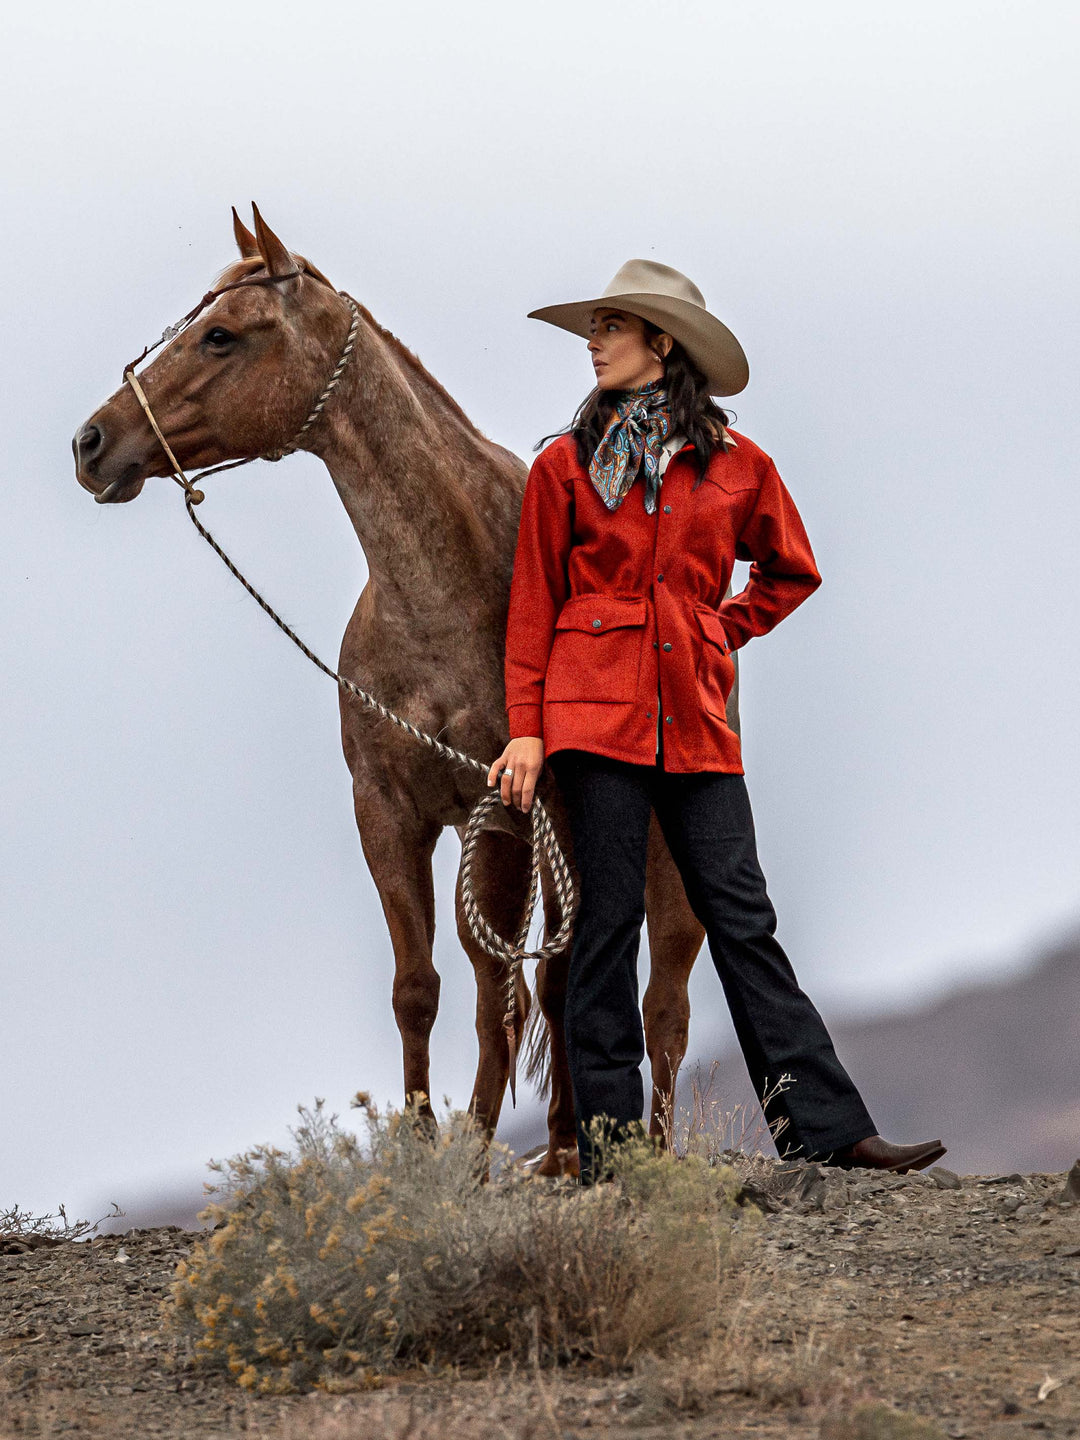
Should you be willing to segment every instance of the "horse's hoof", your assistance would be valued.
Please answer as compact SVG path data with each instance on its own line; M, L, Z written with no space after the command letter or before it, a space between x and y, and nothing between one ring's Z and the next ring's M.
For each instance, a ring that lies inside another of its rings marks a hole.
M571 1147L554 1149L545 1147L544 1156L537 1165L534 1173L547 1178L561 1178L566 1177L575 1178L579 1177L579 1157L576 1145Z

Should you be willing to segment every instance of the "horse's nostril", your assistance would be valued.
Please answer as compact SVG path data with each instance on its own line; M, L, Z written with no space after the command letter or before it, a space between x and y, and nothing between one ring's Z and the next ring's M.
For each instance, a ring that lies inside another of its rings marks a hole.
M100 449L103 442L103 435L101 431L96 425L87 424L76 436L73 442L73 449L77 458L88 458L92 456Z

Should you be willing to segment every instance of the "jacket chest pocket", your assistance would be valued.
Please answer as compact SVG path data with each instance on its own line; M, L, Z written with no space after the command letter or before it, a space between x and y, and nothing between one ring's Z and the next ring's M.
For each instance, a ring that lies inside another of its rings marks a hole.
M705 709L722 720L726 720L727 699L734 685L735 667L720 619L711 609L703 607L695 609L702 637L698 669L699 687Z
M597 595L577 595L566 602L557 620L545 680L544 701L629 702L636 698L647 615L646 599Z

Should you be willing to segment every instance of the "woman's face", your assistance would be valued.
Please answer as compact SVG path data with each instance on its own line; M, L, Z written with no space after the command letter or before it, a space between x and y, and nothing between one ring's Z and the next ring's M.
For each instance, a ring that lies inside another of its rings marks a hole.
M597 388L604 390L620 390L635 389L662 378L664 371L662 357L670 348L673 339L666 334L646 336L645 323L640 317L619 310L600 307L594 311L591 320L588 346L596 377Z

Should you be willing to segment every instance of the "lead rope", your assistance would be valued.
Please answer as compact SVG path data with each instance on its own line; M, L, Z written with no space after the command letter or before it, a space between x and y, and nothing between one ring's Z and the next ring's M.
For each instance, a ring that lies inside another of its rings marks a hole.
M531 867L529 891L519 931L513 944L500 937L480 911L473 892L472 867L478 840L489 812L502 803L498 789L489 789L479 797L470 813L463 836L460 872L462 903L471 935L485 952L507 965L506 1000L503 1023L508 1048L510 1092L516 1108L517 1031L516 1022L518 982L524 962L547 960L562 952L569 941L575 900L573 880L549 816L539 797L534 797L531 809ZM157 422L134 371L137 360L123 372L174 470L172 477L183 489L186 510L195 528L235 578L276 625L315 667L335 682L343 692L428 747L450 763L464 766L486 777L491 766L429 735L385 706L380 700L326 664L297 634L250 583L194 513L205 496L184 473ZM293 440L284 449L262 456L228 462L200 472L194 479L249 463L255 458L278 460L295 452L303 435L315 424L342 376L352 354L360 322L359 308L350 296L339 291L351 310L352 323L335 371ZM540 887L540 868L545 862L551 872L560 919L559 931L533 952L524 949ZM217 295L212 291L179 326L166 331L161 340L170 339Z
M506 1003L503 1019L509 1054L509 1079L512 1101L516 1107L517 1036L516 1031L517 984L524 961L544 961L562 952L570 938L575 897L572 876L545 807L538 797L534 797L530 813L532 819L530 888L521 926L513 945L500 937L481 913L473 892L472 867L478 839L488 813L502 802L497 789L489 789L479 797L470 813L463 836L460 872L462 903L471 934L485 952L507 964ZM377 698L326 664L297 634L242 573L195 514L193 495L185 492L185 504L192 523L226 567L274 623L314 666L336 683L343 692L428 747L452 764L462 765L486 777L491 766L431 736L388 708ZM557 934L534 951L524 949L539 888L540 864L546 863L552 876L561 923Z

